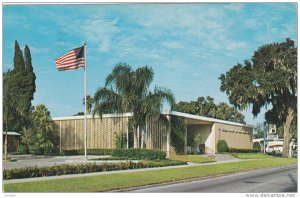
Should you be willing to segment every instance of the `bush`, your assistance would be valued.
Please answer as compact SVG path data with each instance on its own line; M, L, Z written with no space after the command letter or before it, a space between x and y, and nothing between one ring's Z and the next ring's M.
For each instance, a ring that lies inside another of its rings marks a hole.
M115 149L87 149L87 154L92 155L112 155L112 154L114 150ZM80 149L79 151L79 155L83 155L84 153L84 149Z
M255 153L260 152L260 149L254 149L256 148L252 149L238 148L230 148L229 147L228 152L233 153Z
M78 155L79 155L79 150L63 150L61 154L63 156Z
M254 142L253 147L253 149L256 149L260 151L261 149L260 143L258 142Z
M174 116L172 116L171 119L171 131L170 135L171 141L171 146L175 148L176 153L180 153L182 154L184 153L185 137L185 133L186 127L185 120L182 118Z
M204 154L205 152L205 144L200 144L199 147L199 154Z
M63 165L47 167L30 167L10 169L5 169L3 172L3 178L6 180L13 179L28 178L48 176L75 174L85 173L98 172L117 170L135 169L140 168L162 167L165 166L186 165L187 163L185 162L169 160L156 160L152 161L131 162L131 161L116 163L104 163L100 164L92 163L85 164L69 165Z
M140 149L131 148L129 149L115 149L112 154L113 157L124 157L128 159L146 159L150 160L159 159L166 159L166 153L162 151L158 150L154 150Z
M220 153L229 151L228 150L228 146L226 141L224 140L219 140L217 144L217 151Z
M115 149L87 149L87 154L92 155L112 155L112 154L114 150ZM79 149L81 150L64 150L62 153L62 155L66 156L73 155L84 155L84 149Z

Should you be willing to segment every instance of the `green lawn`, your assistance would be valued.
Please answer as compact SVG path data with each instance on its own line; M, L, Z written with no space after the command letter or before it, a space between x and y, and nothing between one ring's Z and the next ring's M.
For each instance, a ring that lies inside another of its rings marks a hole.
M240 159L266 159L273 158L275 157L270 155L258 153L237 153L235 154L231 154L234 156Z
M212 160L212 159L202 155L175 155L171 157L172 160L176 160L186 162L199 163L203 163L214 162L214 160Z
M169 182L181 180L211 176L222 174L258 169L291 164L295 164L298 159L274 158L268 158L259 160L235 162L223 164L215 164L202 166L184 167L180 168L156 170L136 172L126 173L116 173L104 175L63 179L22 183L12 184L4 184L4 192L86 192L107 191L115 189L119 189L139 186Z

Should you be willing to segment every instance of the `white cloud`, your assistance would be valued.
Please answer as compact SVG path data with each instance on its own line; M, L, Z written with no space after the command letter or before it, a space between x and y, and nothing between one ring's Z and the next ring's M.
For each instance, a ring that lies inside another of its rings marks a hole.
M88 19L84 21L84 22L81 26L87 40L92 42L95 43L99 43L99 49L101 52L105 52L109 50L110 49L110 45L111 39L113 35L120 32L119 28L117 26L118 19L110 20L95 19L97 20L89 19Z
M48 48L41 48L30 46L29 47L31 52L34 53L46 53L50 51L50 49Z
M164 41L160 43L162 44L161 45L168 48L173 49L181 49L185 47L180 43L176 41Z

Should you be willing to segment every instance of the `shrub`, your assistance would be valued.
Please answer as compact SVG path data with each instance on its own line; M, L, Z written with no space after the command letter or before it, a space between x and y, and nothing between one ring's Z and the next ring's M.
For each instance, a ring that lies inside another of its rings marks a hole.
M227 152L228 150L228 146L226 141L224 140L219 140L217 144L217 148L218 152L222 153L223 152Z
M205 144L200 144L199 147L199 154L204 154L205 152Z
M256 149L260 151L261 149L260 143L258 142L254 142L253 147L253 149Z
M252 149L238 148L230 148L229 147L228 152L233 153L255 153L260 152L260 149L254 149L256 148Z
M154 150L140 149L131 148L129 149L115 149L112 154L113 157L124 157L128 159L146 159L150 160L159 159L165 159L166 157L166 153L162 151L158 150Z
M92 155L112 155L113 151L115 150L113 149L87 149L87 154ZM62 154L62 155L66 156L73 155L84 155L84 149L79 149L81 150L64 150Z
M87 149L87 154L92 155L112 155L112 154L114 150L115 149ZM84 149L80 149L79 152L80 155L83 155L84 153Z
M169 160L156 160L152 161L148 161L132 162L131 161L116 163L104 163L100 164L92 163L72 165L62 165L47 167L30 167L10 169L5 169L3 172L3 178L6 180L13 179L28 178L48 176L75 174L85 173L98 172L117 170L135 169L140 168L162 167L165 166L186 165L187 163L185 162Z
M126 141L127 143L126 136L125 134L119 134L115 133L115 147L119 149L125 148L126 146Z
M180 117L172 116L171 119L171 131L170 135L171 141L171 146L175 148L176 153L184 153L185 138L185 134L186 126L185 121L184 119Z

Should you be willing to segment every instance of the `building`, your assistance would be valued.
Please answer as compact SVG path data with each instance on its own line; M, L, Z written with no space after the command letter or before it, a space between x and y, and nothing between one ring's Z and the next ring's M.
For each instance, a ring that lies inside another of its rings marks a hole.
M7 152L9 153L13 152L17 152L19 148L19 146L21 134L20 134L16 132L7 132ZM5 150L4 147L5 142L6 132L3 132L3 151Z
M144 142L144 148L166 151L168 155L174 153L176 145L172 145L171 129L166 126L163 117L170 121L173 118L179 118L185 125L183 133L184 133L184 152L186 153L189 149L194 136L199 133L202 135L202 143L205 144L205 153L210 154L215 154L217 151L217 141L225 139L229 147L238 148L253 148L252 137L252 127L244 124L205 117L172 111L163 111L161 120L148 119L146 125L145 134L143 138L139 135L138 139ZM117 137L121 136L126 138L126 148L132 147L132 135L130 135L133 130L130 126L131 113L125 113L121 114L104 114L101 119L98 115L93 118L92 114L87 116L87 149L102 148L115 148L117 139ZM56 124L59 131L60 143L60 151L67 150L76 150L84 148L84 116L71 116L67 117L59 117L53 118L54 123Z

